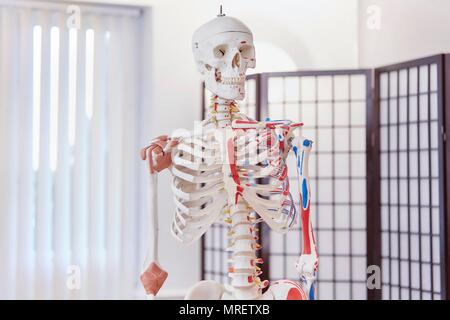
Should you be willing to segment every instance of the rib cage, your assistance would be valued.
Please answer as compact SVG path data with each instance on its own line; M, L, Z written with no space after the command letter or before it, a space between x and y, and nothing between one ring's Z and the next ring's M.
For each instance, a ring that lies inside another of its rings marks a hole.
M179 143L172 151L173 164L172 169L173 178L172 187L176 207L174 219L172 226L172 232L176 238L185 243L191 243L203 235L212 223L216 222L219 218L237 199L236 193L240 194L254 211L274 230L285 233L293 224L297 213L290 194L286 160L293 136L293 127L279 125L268 128L239 129L231 127L207 129L201 134L193 134L179 139Z

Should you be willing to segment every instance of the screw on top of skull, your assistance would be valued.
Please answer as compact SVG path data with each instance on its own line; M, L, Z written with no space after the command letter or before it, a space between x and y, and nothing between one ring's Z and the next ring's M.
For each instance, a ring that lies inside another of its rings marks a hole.
M223 10L222 5L220 5L219 14L218 13L217 17L221 17L225 16L225 15L222 10L222 8Z

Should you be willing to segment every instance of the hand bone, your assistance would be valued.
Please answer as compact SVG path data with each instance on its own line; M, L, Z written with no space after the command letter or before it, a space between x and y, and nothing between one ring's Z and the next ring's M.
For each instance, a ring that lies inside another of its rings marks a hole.
M302 254L298 259L296 265L296 269L300 275L305 275L314 278L318 268L318 259L316 255L314 254Z
M148 160L149 168L150 173L159 172L171 166L172 162L170 149L178 144L177 140L169 138L167 135L163 135L156 138L151 142L149 146L141 149L140 154L142 160Z

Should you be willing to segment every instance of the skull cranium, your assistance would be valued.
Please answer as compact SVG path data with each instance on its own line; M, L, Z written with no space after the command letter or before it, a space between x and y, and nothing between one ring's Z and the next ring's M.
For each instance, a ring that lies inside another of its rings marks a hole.
M245 96L245 77L247 68L255 68L255 53L252 34L248 27L236 18L225 16L220 16L202 25L194 34L192 40L192 47L198 70L203 76L205 83L207 89L222 98L242 100Z

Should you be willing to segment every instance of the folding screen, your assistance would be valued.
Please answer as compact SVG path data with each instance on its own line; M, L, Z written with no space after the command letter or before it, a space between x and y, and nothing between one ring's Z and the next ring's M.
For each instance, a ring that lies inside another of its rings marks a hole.
M379 123L374 132L378 142L379 154L380 198L381 230L382 299L440 299L446 297L445 286L446 270L445 229L445 213L444 126L443 55L431 57L375 69L377 104L377 119Z

